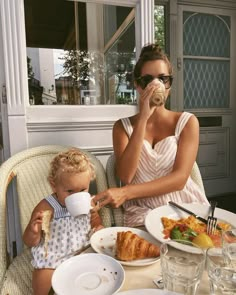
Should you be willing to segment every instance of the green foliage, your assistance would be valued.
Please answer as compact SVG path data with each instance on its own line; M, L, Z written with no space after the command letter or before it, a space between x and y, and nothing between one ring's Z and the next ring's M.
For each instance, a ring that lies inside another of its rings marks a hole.
M116 103L119 104L131 104L132 101L130 97L126 96L116 95Z
M104 76L104 71L103 60L102 56L99 52L95 52L89 51L91 52L80 50L69 50L71 51L66 51L64 57L60 59L64 59L63 69L64 67L63 75L70 76L75 83L81 84L86 84L86 82L91 81L95 84L96 83L102 83Z
M155 38L155 42L159 44L164 51L166 46L165 41L166 43L165 38L165 10L163 5L155 5L154 12L154 28Z

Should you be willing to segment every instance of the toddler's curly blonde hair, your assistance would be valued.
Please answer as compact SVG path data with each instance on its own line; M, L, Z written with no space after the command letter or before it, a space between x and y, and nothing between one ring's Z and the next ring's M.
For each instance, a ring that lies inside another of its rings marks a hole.
M62 152L55 156L51 163L50 164L50 168L48 178L49 182L55 182L55 181L60 174L64 172L73 174L87 171L91 174L91 179L92 181L95 177L95 170L93 165L88 157L88 156L78 149L74 148L72 148L67 151L63 152Z

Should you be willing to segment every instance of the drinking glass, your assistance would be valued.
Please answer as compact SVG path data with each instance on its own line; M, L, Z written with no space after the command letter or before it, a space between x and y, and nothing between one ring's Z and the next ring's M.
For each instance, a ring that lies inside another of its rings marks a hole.
M236 293L236 269L231 267L229 263L226 260L222 248L210 248L207 250L206 257L206 265L210 283L210 294L219 295L227 294L228 295L232 295Z
M200 282L201 277L205 267L205 252L200 248L196 246L190 242L184 242L184 244L179 244L177 249L176 246L176 242L172 241L168 241L170 242L163 243L160 248L161 264L164 287L165 290L171 291L182 294L187 295L195 295Z
M227 230L222 232L222 245L224 257L226 261L226 263L236 270L236 228L232 228L234 229ZM235 292L236 294L236 291Z

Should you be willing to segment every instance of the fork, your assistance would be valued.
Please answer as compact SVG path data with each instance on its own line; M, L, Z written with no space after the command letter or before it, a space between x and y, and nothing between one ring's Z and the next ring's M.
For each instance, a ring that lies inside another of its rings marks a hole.
M217 226L217 219L218 218L214 217L214 212L217 205L217 201L210 201L211 209L211 216L208 216L207 223L207 234L214 234Z

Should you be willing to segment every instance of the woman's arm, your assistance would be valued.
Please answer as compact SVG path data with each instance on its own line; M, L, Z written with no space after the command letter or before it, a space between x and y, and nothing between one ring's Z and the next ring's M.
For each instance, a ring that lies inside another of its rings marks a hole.
M99 211L99 206L96 206L93 200L93 199L92 197L91 204L93 208L90 211L91 216L90 220L92 232L93 230L94 232L100 229L104 228L102 224L102 220L99 214L98 209Z
M178 148L174 165L172 170L170 174L154 180L145 183L130 185L125 186L121 188L111 188L106 191L99 194L94 198L94 202L100 201L100 207L110 203L113 207L117 208L127 200L135 199L139 198L156 196L166 194L174 191L178 191L183 189L190 174L195 160L197 155L198 148L199 142L199 126L197 118L194 116L192 116L186 125L181 133L178 145Z
M136 115L134 119L133 132L130 138L128 136L125 131L121 120L118 120L115 124L113 130L113 146L116 159L116 171L117 175L123 183L128 184L131 182L136 172L142 147L145 136L147 122L149 118L153 113L156 107L150 107L149 102L150 98L152 94L156 87L149 85L142 91L140 98L140 111L138 115Z
M100 216L98 212L96 211L92 211L91 209L91 229L94 231L96 231L103 228L105 227L102 225L102 221Z
M113 145L116 161L116 173L117 175L123 183L128 184L131 182L136 172L142 147L143 141L145 135L146 123L141 123L143 122L138 121L136 126L134 126L132 135L129 139L125 131L121 121L120 120L115 123L113 130Z
M43 211L48 210L49 210L53 211L52 207L44 200L42 200L35 208L32 213L31 218L24 232L23 236L23 240L25 244L29 247L32 247L38 245L41 239L42 235L42 225Z

